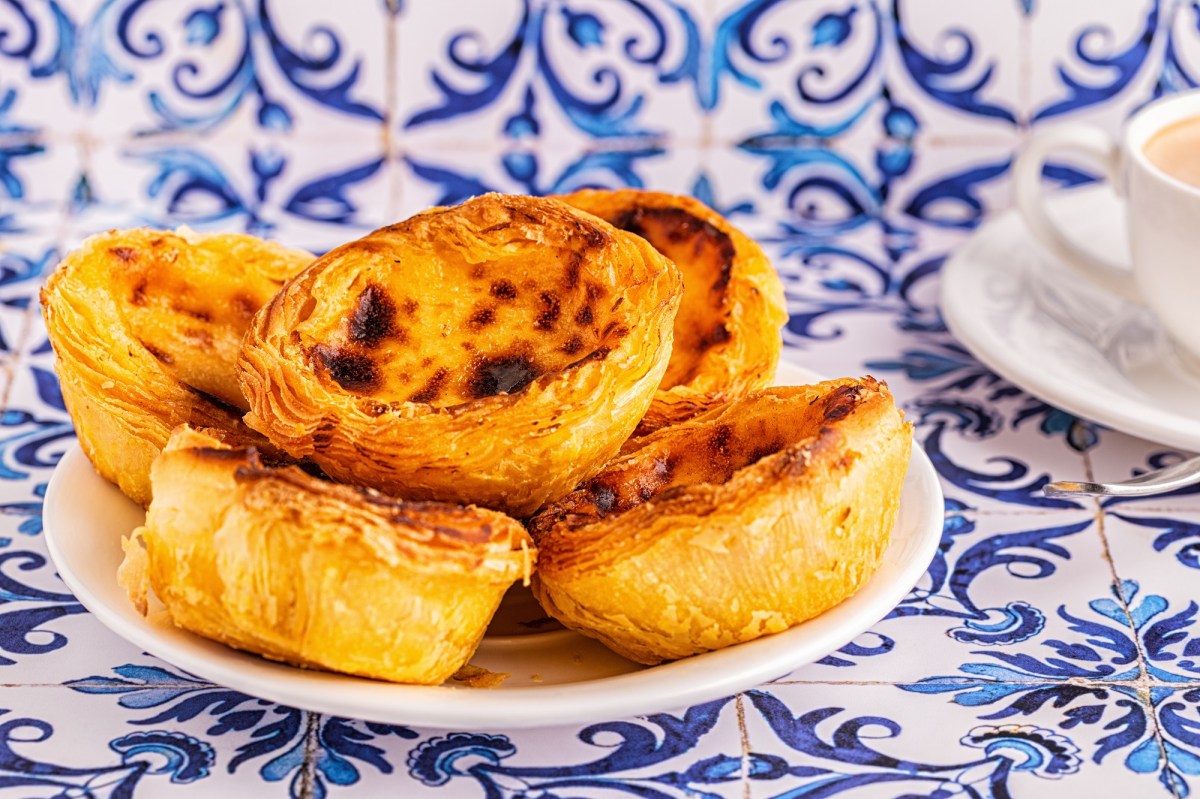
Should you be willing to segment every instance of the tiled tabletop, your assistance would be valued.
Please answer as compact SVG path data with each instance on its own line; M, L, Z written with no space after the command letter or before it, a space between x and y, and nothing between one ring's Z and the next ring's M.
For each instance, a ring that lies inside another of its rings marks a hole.
M1031 129L1080 119L1113 129L1133 108L1200 77L1200 7L1188 2L801 2L797 0L454 0L345 0L340 4L117 0L11 0L0 4L0 756L0 796L261 796L600 797L1185 796L1200 773L1200 492L1106 504L1043 497L1049 476L1120 478L1182 455L1065 414L988 371L946 331L938 306L939 267L985 217L1008 206L1010 158ZM789 300L785 358L827 375L871 373L889 382L939 471L947 498L943 542L924 579L890 615L847 647L776 682L695 708L586 726L473 733L372 724L279 706L197 680L123 642L88 615L57 579L41 536L42 496L57 459L73 439L37 308L37 287L62 253L93 231L139 223L250 231L321 251L415 210L491 189L544 194L590 184L647 186L698 195L762 241L784 278ZM1085 165L1061 165L1047 173L1053 185L1086 181Z

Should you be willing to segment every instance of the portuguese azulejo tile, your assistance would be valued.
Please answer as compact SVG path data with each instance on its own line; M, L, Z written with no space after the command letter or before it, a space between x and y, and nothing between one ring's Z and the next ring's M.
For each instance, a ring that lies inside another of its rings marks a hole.
M928 572L887 617L849 645L777 682L911 682L1000 684L1045 683L1083 679L1127 683L1139 677L1138 651L1125 610L1112 594L1110 572L1093 512L1083 510L1069 513L989 514L951 512L947 515L942 541Z
M379 128L386 106L388 7L377 0L349 0L340 14L323 5L274 2L166 2L162 0L83 0L69 4L51 0L60 29L59 50L54 66L59 81L65 84L76 121L90 135L135 135L176 131L196 135L216 130L310 131L344 131L365 125Z
M426 3L405 4L398 16L398 124L401 137L454 144L542 138L556 141L669 136L684 143L700 141L702 130L697 80L702 58L702 4L655 0L506 0L500 2L475 1L458 4L456 14L445 14L442 5Z
M714 140L727 145L750 141L802 139L817 140L835 139L858 129L878 130L878 119L891 107L884 93L883 63L889 43L890 20L886 3L868 1L818 4L779 0L771 2L720 3L711 38L711 74L704 84Z
M1020 99L1020 46L1023 15L1028 13L1026 4L1019 0L982 4L948 4L932 0L890 0L892 46L888 51L887 86L893 103L909 111L914 119L914 134L924 139L1008 140L1021 120Z
M1039 688L1026 686L1016 693L951 704L938 697L904 690L905 686L851 685L796 685L766 686L745 695L752 794L759 797L832 796L895 796L1060 797L1066 795L1144 796L1171 795L1155 779L1156 769L1135 769L1161 752L1151 713L1136 690L1064 685L1049 695L1038 695Z
M1032 34L1029 38L1030 93L1027 119L1039 128L1060 121L1086 121L1116 132L1126 117L1153 96L1164 62L1165 36L1171 10L1187 6L1159 0L1141 0L1137 2L1089 4L1086 9L1070 4L1046 2L1036 4L1031 18Z
M677 711L583 726L475 733L418 729L414 741L393 737L379 742L389 763L396 765L396 775L364 771L361 789L368 796L402 785L404 796L456 797L587 796L605 799L638 795L655 799L690 799L694 797L742 797L743 739L738 699L726 698Z
M385 159L377 137L369 133L347 140L345 148L332 148L322 141L245 139L218 143L179 144L156 140L143 140L98 148L92 156L88 177L91 188L88 206L97 206L99 224L91 232L112 224L112 209L132 223L172 227L183 223L201 229L240 230L269 237L284 222L304 222L314 238L336 244L354 237L341 228L370 229L386 223L390 198ZM86 220L93 208L85 206L79 213Z

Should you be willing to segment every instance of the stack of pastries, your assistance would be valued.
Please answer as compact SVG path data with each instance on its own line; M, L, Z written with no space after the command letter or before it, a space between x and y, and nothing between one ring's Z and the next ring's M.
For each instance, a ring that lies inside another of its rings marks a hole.
M721 216L690 198L652 192L589 190L552 198L492 194L425 212L316 257L248 236L133 230L96 235L65 259L43 289L42 304L65 400L85 452L100 474L148 509L145 524L126 538L119 580L143 614L152 591L177 626L271 659L398 682L438 684L467 664L507 588L523 579L552 617L639 663L653 664L728 646L786 629L844 600L873 573L887 545L909 456L911 434L885 385L867 377L771 389L786 316L781 283L760 248Z

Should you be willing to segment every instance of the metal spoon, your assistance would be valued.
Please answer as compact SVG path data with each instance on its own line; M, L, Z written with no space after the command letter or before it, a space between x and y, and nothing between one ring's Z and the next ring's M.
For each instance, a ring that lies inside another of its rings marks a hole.
M1167 467L1155 470L1121 482L1107 483L1067 481L1052 482L1042 488L1046 496L1107 496L1130 497L1145 496L1169 492L1200 483L1200 457L1195 457Z

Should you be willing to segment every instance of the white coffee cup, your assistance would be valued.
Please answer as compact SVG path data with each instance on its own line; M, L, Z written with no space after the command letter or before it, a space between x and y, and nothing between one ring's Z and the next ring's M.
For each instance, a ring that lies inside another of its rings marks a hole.
M1088 280L1150 310L1195 366L1200 364L1200 190L1173 177L1151 164L1144 151L1148 141L1158 132L1176 122L1200 116L1200 90L1159 99L1135 113L1117 139L1100 129L1086 125L1067 126L1039 132L1028 142L1014 165L1016 200L1022 216L1037 239L1055 255ZM1125 214L1132 254L1132 265L1103 259L1084 250L1047 214L1040 173L1049 157L1068 152L1091 157L1101 165L1114 190L1125 199Z

